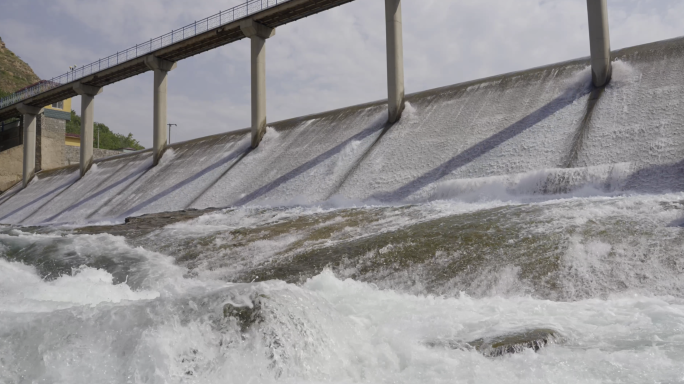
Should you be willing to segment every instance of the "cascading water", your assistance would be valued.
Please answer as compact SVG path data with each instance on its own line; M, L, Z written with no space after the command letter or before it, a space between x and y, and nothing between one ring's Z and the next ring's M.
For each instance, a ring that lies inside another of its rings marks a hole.
M153 169L149 151L99 162L79 181L77 168L43 172L25 190L13 189L0 196L0 249L0 383L332 383L684 382L684 143L684 116L677 106L683 95L684 42L677 40L619 51L611 85L593 94L586 62L578 61L412 95L401 122L387 127L385 105L371 104L273 124L259 148L250 152L247 133L239 132L174 145Z

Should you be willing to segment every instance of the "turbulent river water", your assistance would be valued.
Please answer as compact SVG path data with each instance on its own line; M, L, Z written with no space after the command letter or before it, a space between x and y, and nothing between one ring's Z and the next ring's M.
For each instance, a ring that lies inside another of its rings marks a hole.
M157 215L113 227L0 227L0 383L312 383L533 382L548 383L651 382L672 383L684 381L684 227L684 194L607 194L587 190L573 195L536 196L480 200L442 199L415 205L247 207L198 212ZM558 337L539 351L527 348L516 354L490 358L474 348L459 347L469 342L534 329L552 330ZM231 314L229 308L251 308L259 312Z
M684 108L684 38L613 52L613 79L604 89L593 89L587 59L583 59L409 95L401 121L389 126L385 102L372 103L271 124L258 148L250 149L250 131L238 131L171 145L154 168L150 150L97 161L82 179L77 166L40 172L25 188L18 184L0 196L0 384L55 383L684 383Z

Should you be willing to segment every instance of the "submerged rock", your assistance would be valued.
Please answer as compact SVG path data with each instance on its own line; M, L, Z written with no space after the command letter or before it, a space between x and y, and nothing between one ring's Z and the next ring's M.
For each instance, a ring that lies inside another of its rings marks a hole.
M555 331L550 329L535 329L488 338L478 339L467 343L487 357L495 357L522 352L528 348L536 352L550 344L558 343L561 339L559 334Z
M223 310L224 317L230 317L235 319L243 332L247 331L252 325L260 323L264 321L264 317L262 312L263 306L263 301L267 296L260 294L250 298L251 303L241 306L230 304L225 304Z
M557 331L550 329L533 329L491 337L482 338L468 342L449 340L430 341L426 344L431 347L440 347L452 349L469 350L475 350L487 357L498 357L510 354L519 353L529 349L536 352L549 345L558 343L562 341L562 337Z
M125 236L131 238L141 237L166 226L172 224L191 220L206 214L215 212L219 210L218 208L207 208L202 210L192 209L170 212L162 212L130 217L125 218L124 224L100 225L80 227L74 229L74 233L81 234L90 234L107 233L118 236Z

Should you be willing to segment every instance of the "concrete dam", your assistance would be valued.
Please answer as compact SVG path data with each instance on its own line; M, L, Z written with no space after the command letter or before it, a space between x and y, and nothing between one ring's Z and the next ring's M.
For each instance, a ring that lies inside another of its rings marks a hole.
M603 89L593 89L588 58L571 61L407 95L408 105L401 120L393 125L386 122L386 102L375 102L269 124L261 146L251 150L249 130L241 130L171 145L155 168L150 150L98 161L90 172L80 179L77 166L40 173L23 191L20 184L0 196L0 223L25 225L80 224L123 221L126 217L149 213L214 207L331 204L392 204L415 203L444 198L480 199L517 195L541 195L545 194L684 191L684 111L679 105L684 98L684 39L680 38L614 51L612 82Z

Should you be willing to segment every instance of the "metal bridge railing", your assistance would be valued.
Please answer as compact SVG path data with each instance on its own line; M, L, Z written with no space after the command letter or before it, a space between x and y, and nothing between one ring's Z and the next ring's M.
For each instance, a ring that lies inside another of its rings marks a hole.
M251 0L247 2L195 22L186 26L145 42L92 63L74 69L64 74L48 80L43 80L32 86L0 99L0 109L4 108L57 87L125 62L148 54L156 50L195 36L217 27L243 18L279 4L287 2L292 0Z

